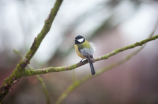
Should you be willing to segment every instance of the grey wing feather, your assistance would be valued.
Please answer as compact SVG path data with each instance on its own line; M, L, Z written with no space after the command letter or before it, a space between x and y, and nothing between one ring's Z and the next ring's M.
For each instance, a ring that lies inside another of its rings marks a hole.
M85 48L82 47L79 51L80 51L82 55L86 57L89 56L92 58L93 58L93 55L95 51L95 47L93 43L90 43L91 47L91 49Z
M80 49L81 54L86 57L89 56L93 56L93 52L94 54L93 49L83 48L84 49Z

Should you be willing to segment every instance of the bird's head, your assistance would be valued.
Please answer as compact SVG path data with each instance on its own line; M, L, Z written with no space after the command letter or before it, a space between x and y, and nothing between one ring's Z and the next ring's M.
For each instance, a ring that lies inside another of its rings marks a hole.
M75 44L80 44L84 42L85 40L85 38L83 36L79 35L75 37Z

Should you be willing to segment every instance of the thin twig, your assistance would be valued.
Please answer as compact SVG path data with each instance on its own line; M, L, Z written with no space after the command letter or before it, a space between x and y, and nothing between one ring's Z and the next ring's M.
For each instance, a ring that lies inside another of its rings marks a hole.
M50 99L47 88L45 83L40 75L36 75L37 79L39 80L41 84L46 97L47 103L47 104L51 104L50 101Z
M41 84L46 97L47 104L50 104L50 99L47 88L45 83L40 75L36 75L36 77L39 81ZM14 50L13 49L14 53L16 53L20 58L24 58L23 57L19 52L20 51ZM30 65L27 66L30 70L33 69Z
M76 74L75 70L72 70L72 74L73 84L76 80L77 82Z

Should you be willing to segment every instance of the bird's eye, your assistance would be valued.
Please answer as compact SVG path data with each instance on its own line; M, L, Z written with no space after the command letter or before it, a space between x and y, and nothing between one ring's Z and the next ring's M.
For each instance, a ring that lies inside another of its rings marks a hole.
M84 40L84 38L79 39L76 41L80 42L83 42Z

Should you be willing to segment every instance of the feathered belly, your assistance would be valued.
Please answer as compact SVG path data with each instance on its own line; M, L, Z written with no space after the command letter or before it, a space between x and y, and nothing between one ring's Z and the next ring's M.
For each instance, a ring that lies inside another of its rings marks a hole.
M79 57L84 58L85 58L80 52L78 49L78 46L76 45L74 45L75 49L76 52Z

